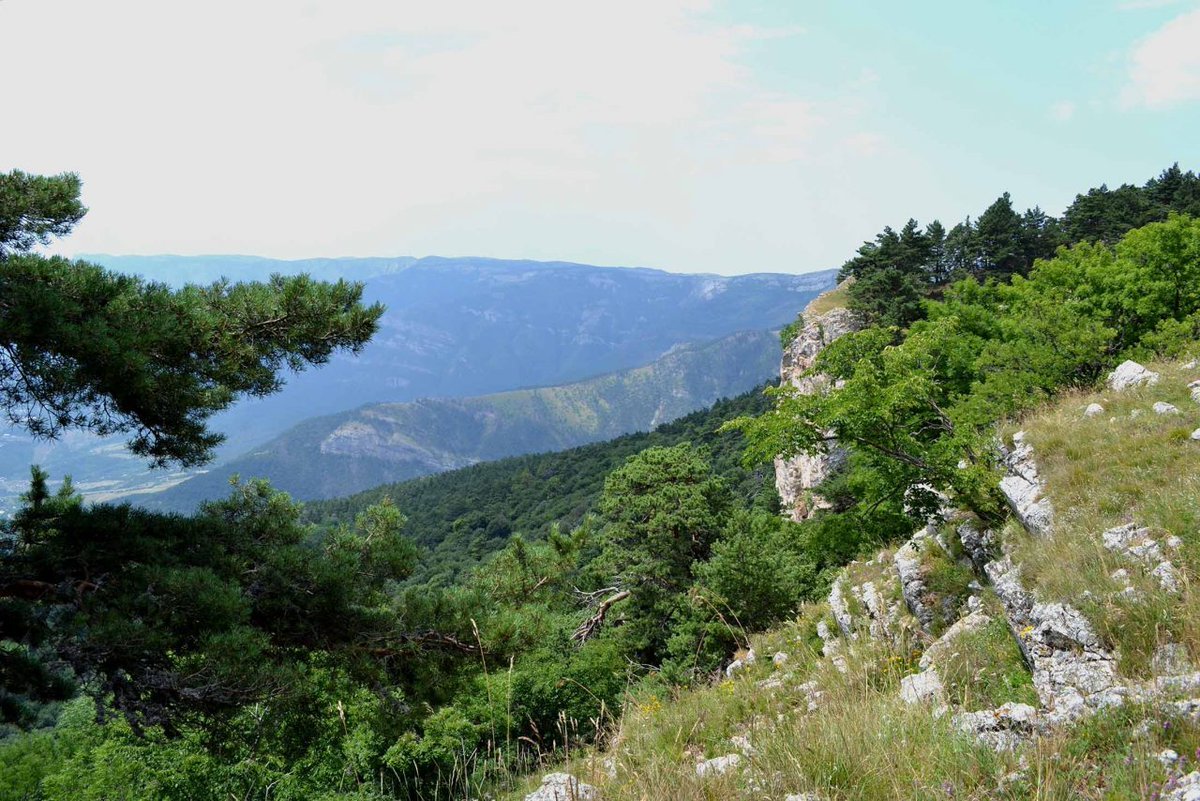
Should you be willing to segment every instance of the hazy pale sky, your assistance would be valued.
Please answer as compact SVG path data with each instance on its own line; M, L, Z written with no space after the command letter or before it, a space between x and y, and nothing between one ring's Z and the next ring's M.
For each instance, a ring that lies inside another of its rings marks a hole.
M1142 182L1173 162L1200 168L1200 3L1195 0L1025 0L706 2L700 0L413 2L406 0L0 0L0 71L4 85L0 170L81 173L90 214L61 248L68 253L243 253L285 258L348 255L481 255L651 266L686 272L809 271L838 265L883 225L975 214L1006 189L1020 208L1037 204L1056 214L1080 191L1100 183Z

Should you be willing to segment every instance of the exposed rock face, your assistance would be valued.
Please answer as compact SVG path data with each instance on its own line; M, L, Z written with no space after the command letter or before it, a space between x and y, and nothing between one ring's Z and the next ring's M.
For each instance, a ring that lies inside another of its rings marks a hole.
M1131 360L1127 360L1117 367L1108 377L1108 384L1111 389L1120 392L1132 387L1145 386L1153 386L1159 382L1159 373L1147 370L1144 366Z
M830 384L828 379L821 375L806 375L823 349L834 340L858 329L860 325L856 315L846 309L840 308L806 319L803 329L784 351L781 364L781 383L791 385L804 394L812 394L828 391ZM843 463L846 455L843 449L828 446L823 452L775 459L776 484L784 509L791 518L799 522L811 517L814 511L827 505L823 499L811 492Z
M954 725L962 732L974 735L978 739L998 751L1015 749L1025 739L1035 734L1039 728L1038 711L1029 705L1009 702L993 710L960 713L954 717Z
M525 801L595 801L600 797L595 787L581 782L570 774L562 773L552 773L543 777L543 783L537 790L525 796Z
M907 703L912 704L942 700L944 693L944 685L935 667L931 667L921 672L906 676L901 679L900 690L900 698Z
M955 648L954 642L960 635L984 628L992 619L982 611L974 611L959 620L944 632L941 637L929 646L922 655L919 662L919 667L924 671L933 668L939 660L948 657Z
M1001 446L1000 450L1003 463L1007 469L1007 475L1000 481L1000 488L1013 512L1025 528L1036 536L1044 536L1050 533L1053 514L1053 508L1048 498L1043 497L1044 485L1033 457L1033 450L1025 440L1025 432L1017 432L1013 437L1013 447L1009 449Z
M909 609L927 633L932 632L934 623L934 613L924 601L927 590L921 568L922 555L927 547L935 547L933 538L927 529L921 529L904 545L898 549L894 557L894 563L901 583L903 596Z

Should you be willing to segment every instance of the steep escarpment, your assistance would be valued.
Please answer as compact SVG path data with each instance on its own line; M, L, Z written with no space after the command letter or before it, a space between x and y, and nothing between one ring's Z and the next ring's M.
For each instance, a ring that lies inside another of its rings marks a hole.
M844 298L844 287L817 297L801 315L802 325L784 349L780 370L781 384L793 386L798 392L811 395L826 391L830 385L828 377L810 372L819 354L829 343L861 327L859 316L839 304ZM815 511L826 506L825 500L815 493L816 488L844 461L845 451L831 440L818 451L775 459L776 484L784 510L796 523L809 519Z

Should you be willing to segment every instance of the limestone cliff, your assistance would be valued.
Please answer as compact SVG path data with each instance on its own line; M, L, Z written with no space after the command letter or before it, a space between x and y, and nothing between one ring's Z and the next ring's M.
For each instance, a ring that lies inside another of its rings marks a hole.
M826 391L830 385L826 376L808 374L820 352L832 341L859 328L859 323L855 314L844 307L832 308L819 313L811 312L827 306L828 295L821 295L803 313L804 327L784 350L781 363L781 385L790 384L805 395ZM785 515L798 522L808 519L818 509L826 507L828 503L813 491L844 461L846 451L833 445L821 452L775 459L776 485Z

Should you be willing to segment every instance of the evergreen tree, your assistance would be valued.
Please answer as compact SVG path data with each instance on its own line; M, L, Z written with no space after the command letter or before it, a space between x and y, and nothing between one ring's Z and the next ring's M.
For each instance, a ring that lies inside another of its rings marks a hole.
M304 277L273 276L268 282L185 287L179 290L106 271L90 263L34 254L31 249L69 231L85 212L78 199L78 176L33 177L18 171L0 175L0 403L12 424L49 438L73 427L101 434L130 433L130 450L159 464L171 462L187 465L205 462L222 438L207 429L206 420L241 396L263 396L279 390L283 368L298 370L327 361L336 350L359 351L374 332L383 308L361 304L362 285L345 282L323 283Z
M1027 266L1025 251L1025 231L1021 217L1013 208L1010 195L1006 192L980 215L975 227L975 234L979 255L978 272L987 276L1005 277L1026 272Z

